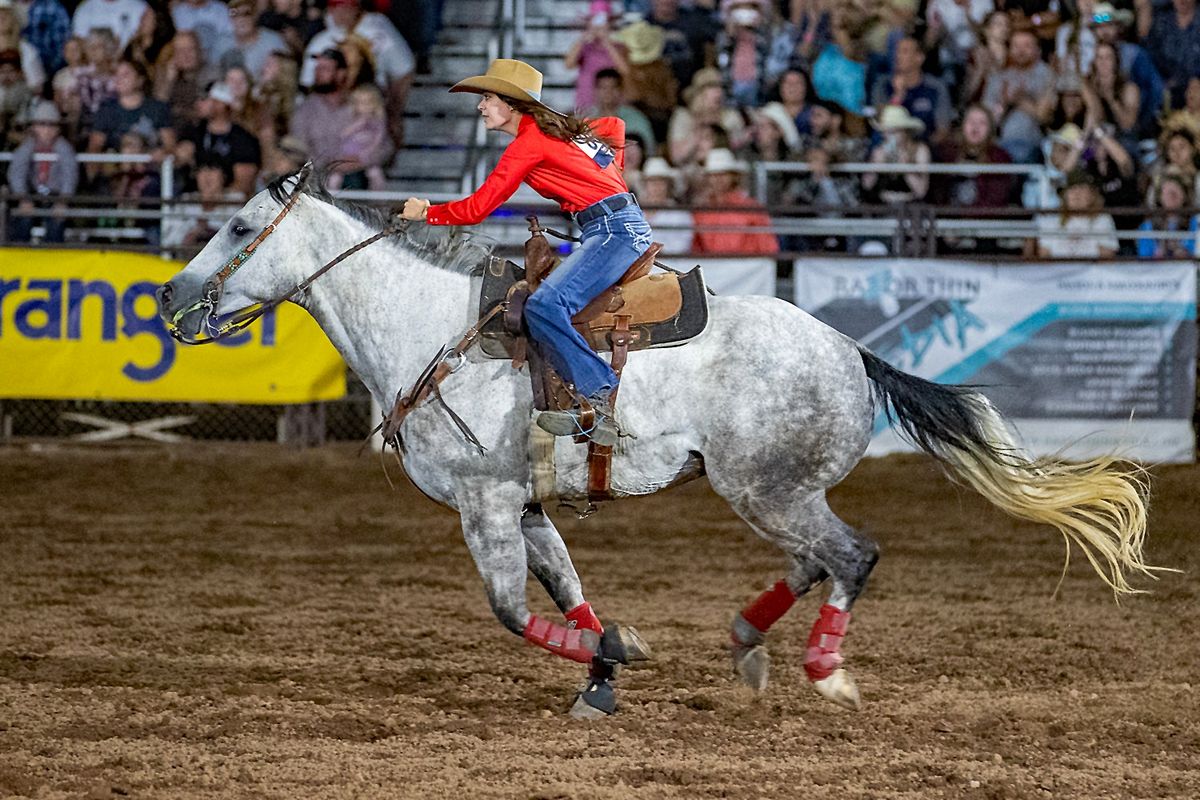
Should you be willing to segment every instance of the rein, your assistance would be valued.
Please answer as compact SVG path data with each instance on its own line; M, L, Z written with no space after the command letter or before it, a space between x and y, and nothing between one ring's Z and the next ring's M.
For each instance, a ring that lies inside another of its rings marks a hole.
M202 298L192 305L177 312L172 319L171 336L181 343L192 345L208 344L238 333L278 306L305 291L320 277L347 258L379 240L403 231L408 227L408 220L403 220L387 226L377 233L343 251L307 277L274 299L234 312L223 324L215 325L211 317L219 302L225 282L251 258L257 249L277 228L294 207L310 174L312 167L311 162L301 169L296 184L280 212L250 243L235 254L205 282ZM178 321L187 314L201 308L209 310L204 319L209 338L201 339L187 339L177 328Z

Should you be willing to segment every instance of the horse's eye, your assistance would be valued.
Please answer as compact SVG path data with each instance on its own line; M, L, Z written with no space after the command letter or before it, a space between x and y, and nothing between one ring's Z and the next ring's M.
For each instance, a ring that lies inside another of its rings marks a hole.
M235 225L232 230L233 235L237 237L242 237L249 233L249 229L244 226L240 225Z

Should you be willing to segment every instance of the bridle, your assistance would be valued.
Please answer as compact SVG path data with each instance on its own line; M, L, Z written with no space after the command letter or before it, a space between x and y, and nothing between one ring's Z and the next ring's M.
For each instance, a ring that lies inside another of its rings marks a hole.
M229 315L223 322L214 318L226 282L252 257L259 246L277 230L279 225L295 206L312 171L311 161L303 167L297 175L296 183L274 220L263 228L255 238L231 257L205 281L200 299L191 305L178 311L173 315L169 329L171 337L184 344L195 345L208 344L239 333L268 312L307 290L318 278L350 256L379 240L403 231L408 227L408 220L402 220L386 226L379 232L348 248L298 283L273 299L244 308ZM184 316L198 310L205 310L203 322L205 338L190 337L179 330L178 323Z

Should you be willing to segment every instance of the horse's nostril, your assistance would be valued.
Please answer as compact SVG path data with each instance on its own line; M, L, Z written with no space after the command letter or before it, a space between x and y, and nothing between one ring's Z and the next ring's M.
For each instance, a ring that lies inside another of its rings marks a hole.
M173 290L171 285L169 282L161 286L157 291L157 298L161 309L165 310L171 302L173 294Z

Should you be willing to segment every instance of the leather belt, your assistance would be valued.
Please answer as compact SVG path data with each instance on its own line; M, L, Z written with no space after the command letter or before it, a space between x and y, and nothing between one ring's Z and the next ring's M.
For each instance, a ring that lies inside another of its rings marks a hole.
M638 205L637 199L629 192L614 195L597 202L580 211L575 214L575 220L578 225L583 226L596 219L606 215L614 213L630 205Z

